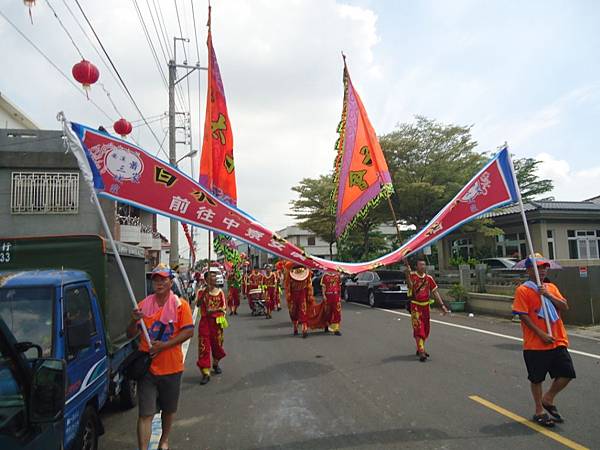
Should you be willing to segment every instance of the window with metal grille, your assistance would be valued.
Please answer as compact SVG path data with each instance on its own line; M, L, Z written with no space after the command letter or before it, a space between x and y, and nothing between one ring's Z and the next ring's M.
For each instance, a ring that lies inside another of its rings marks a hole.
M12 172L11 189L11 214L78 214L79 198L79 173L65 172Z

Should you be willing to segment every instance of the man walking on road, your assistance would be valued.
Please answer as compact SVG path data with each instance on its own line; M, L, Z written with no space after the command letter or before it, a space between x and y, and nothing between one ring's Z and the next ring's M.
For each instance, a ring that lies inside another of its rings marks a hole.
M132 314L132 319L127 329L127 335L131 337L137 334L140 328L139 320L143 320L148 330L152 343L150 349L145 339L140 339L140 351L149 352L152 357L150 369L138 383L139 413L137 428L138 448L146 450L150 441L153 415L161 411L162 431L158 449L169 449L169 435L177 410L181 379L184 368L182 348L182 344L193 336L193 321L189 303L180 300L171 290L174 273L168 267L156 267L152 273L152 284L155 292L140 302Z
M567 301L554 284L546 282L541 287L537 287L532 258L528 258L525 265L530 279L516 289L512 308L514 314L519 314L523 336L523 353L535 407L535 414L532 419L541 426L553 427L555 422L562 423L563 419L559 413L554 401L557 394L563 390L576 375L570 355L567 349L569 343L564 325L559 313L569 309ZM545 279L550 265L549 261L543 258L534 258L541 280ZM548 334L542 303L542 296L548 312L552 336ZM548 391L543 395L543 382L548 372L553 381ZM551 417L543 411L548 411Z
M416 265L416 272L412 272L408 260L405 259L406 271L406 281L410 293L409 297L411 300L410 308L413 331L417 349L416 354L421 362L425 362L429 356L425 349L425 342L430 333L430 310L431 296L434 295L445 315L449 312L443 301L434 278L426 273L426 262L422 259L418 259Z

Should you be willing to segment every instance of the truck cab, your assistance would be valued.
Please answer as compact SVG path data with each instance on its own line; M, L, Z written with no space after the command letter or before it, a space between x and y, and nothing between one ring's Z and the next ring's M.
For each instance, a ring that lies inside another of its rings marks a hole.
M85 272L74 270L42 270L38 271L9 272L0 274L0 315L8 325L17 341L28 341L40 347L42 356L66 361L66 393L64 413L64 440L67 448L95 449L102 428L98 413L107 400L109 389L107 352L101 313L91 281ZM32 347L24 353L27 357L36 348Z
M0 317L0 448L16 450L56 450L63 449L65 396L66 392L66 366L64 360L42 357L42 349L31 342L18 342L4 321ZM30 350L34 350L36 354L31 359L24 356Z
M29 342L40 348L41 356L65 361L67 383L64 413L64 447L68 450L95 450L98 446L98 437L103 431L99 413L108 400L118 400L122 407L131 408L137 404L136 383L124 375L124 361L137 347L138 337L127 337L126 331L131 315L132 304L114 254L108 247L105 239L96 235L65 235L7 238L0 238L0 314L18 342ZM118 242L117 246L137 300L145 297L145 261L143 249ZM27 358L35 351L31 349L26 351Z

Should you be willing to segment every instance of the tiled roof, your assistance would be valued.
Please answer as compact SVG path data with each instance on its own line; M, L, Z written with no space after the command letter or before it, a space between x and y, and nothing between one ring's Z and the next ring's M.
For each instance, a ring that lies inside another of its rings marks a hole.
M534 201L523 204L526 212L537 210L550 210L555 211L559 210L564 211L595 211L600 212L600 204L586 201L582 202L558 201ZM513 214L517 214L521 211L518 205L512 205L507 207L498 209L484 215L481 217L488 218L493 218Z

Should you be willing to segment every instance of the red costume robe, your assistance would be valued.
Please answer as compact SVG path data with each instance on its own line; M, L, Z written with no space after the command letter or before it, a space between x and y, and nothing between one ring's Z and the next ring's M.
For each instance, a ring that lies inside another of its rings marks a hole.
M335 273L325 273L321 279L321 283L323 290L324 302L326 302L326 307L325 320L329 329L335 332L339 331L341 322L341 278L339 274Z
M309 290L312 291L311 277L309 276L306 280L299 281L292 279L289 280L290 289L285 293L289 295L288 304L289 313L294 327L294 333L297 333L299 324L301 325L303 334L308 331L309 308L310 296Z
M238 276L235 272L229 274L227 281L228 281L228 290L227 303L229 308L233 311L237 310L240 304L240 282Z
M226 309L225 295L221 289L215 296L209 293L208 288L200 292L199 303L201 316L198 327L198 356L197 365L203 374L210 375L211 361L211 352L213 360L213 366L218 365L218 362L226 356L223 346L223 329L217 321L218 317L224 317Z
M434 279L429 275L425 274L422 276L415 272L411 272L410 276L412 283L411 316L413 330L413 334L417 348L417 352L425 352L425 342L430 333L430 312L431 294L437 289L437 285Z
M267 310L267 314L270 315L272 311L276 308L277 303L278 287L278 275L274 272L270 272L272 274L263 276L262 282L265 289L265 297Z

